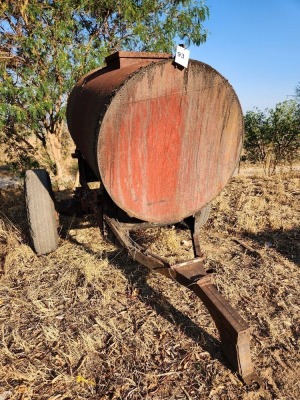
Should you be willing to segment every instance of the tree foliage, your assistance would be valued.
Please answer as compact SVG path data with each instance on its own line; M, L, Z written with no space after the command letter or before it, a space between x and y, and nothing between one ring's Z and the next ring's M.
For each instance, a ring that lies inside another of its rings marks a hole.
M278 103L274 109L268 109L263 112L257 109L246 113L245 118L245 125L246 135L244 145L248 159L254 162L261 162L264 166L266 173L273 173L277 165L284 161L291 163L295 159L300 155L298 153L300 145L300 104L295 100L288 100L281 103Z
M296 100L300 105L300 84L299 82L295 89L295 96Z
M196 0L169 1L157 0L104 0L100 1L90 0L7 0L1 2L0 15L0 66L1 70L0 97L5 100L0 103L0 140L5 141L11 153L17 154L20 166L40 160L45 164L50 165L54 173L62 178L62 152L61 145L64 133L64 119L67 96L77 79L86 72L103 64L104 57L115 51L121 50L148 51L172 51L175 39L198 45L206 40L207 33L202 26L209 13L208 7Z

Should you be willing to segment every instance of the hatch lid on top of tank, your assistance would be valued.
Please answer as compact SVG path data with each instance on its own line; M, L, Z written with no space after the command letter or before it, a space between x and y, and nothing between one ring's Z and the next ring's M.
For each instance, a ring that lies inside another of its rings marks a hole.
M168 59L172 58L172 53L162 53L140 52L134 52L122 51L118 51L105 58L107 66L114 68L122 68L129 65L140 62L142 60L147 60L158 61L162 59Z

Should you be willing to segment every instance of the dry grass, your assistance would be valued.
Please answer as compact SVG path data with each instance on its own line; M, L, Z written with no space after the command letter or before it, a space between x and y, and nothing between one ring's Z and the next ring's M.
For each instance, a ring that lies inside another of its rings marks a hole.
M212 215L202 235L208 266L216 271L216 281L219 289L253 327L252 351L256 369L264 381L261 388L243 386L229 368L221 353L216 328L201 302L190 291L159 275L150 274L142 267L128 259L125 252L103 242L97 228L92 226L89 219L81 221L73 218L63 218L62 223L63 238L57 251L47 256L37 257L28 245L27 227L22 190L8 190L0 192L0 314L1 339L0 370L0 399L96 399L269 399L296 400L300 399L299 320L299 251L299 190L299 172L267 178L258 176L238 176L214 202ZM160 229L137 236L136 240L149 243L151 249L171 258L188 258L191 254L191 244L187 232L174 229ZM253 248L254 252L247 250L232 238L240 240Z

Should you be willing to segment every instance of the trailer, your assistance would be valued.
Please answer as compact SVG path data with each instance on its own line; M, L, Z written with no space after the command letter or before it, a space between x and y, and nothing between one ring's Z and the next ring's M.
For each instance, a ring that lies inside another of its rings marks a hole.
M75 190L73 199L68 205L82 214L91 212L95 214L102 234L126 250L132 259L152 270L177 281L195 293L207 308L219 331L223 353L232 367L247 384L257 380L250 355L250 326L218 291L213 282L213 274L205 268L205 257L201 249L199 234L208 217L212 200L221 192L232 176L239 161L244 132L243 115L237 95L227 80L210 65L190 59L187 69L178 65L170 54L160 53L137 53L120 51L106 58L106 66L89 72L78 81L69 97L67 109L68 128L77 148L73 155L78 161L80 187ZM27 212L33 246L37 254L47 254L58 247L57 212L63 212L67 205L55 201L48 173L44 170L31 170L26 172L25 185ZM149 228L172 225L178 223L184 224L190 231L193 245L194 257L183 262L174 263L140 246L132 240L131 233ZM100 182L99 189L90 189L90 182Z

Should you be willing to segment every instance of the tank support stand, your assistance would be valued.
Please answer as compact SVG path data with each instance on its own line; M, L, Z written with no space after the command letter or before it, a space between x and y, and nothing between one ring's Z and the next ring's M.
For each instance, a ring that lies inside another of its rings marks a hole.
M234 370L236 370L241 379L247 384L251 383L258 380L255 374L251 360L250 349L250 327L237 312L218 291L213 283L212 274L207 273L204 267L204 258L200 249L197 217L191 217L187 223L191 229L195 258L191 260L171 265L166 259L141 248L140 246L132 241L130 237L130 231L141 229L154 225L145 223L122 223L115 219L104 215L104 223L113 234L120 246L126 248L132 259L137 261L151 270L157 271L165 276L173 279L194 292L202 301L207 308L216 325L220 335L221 345L224 355Z

